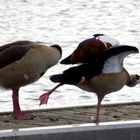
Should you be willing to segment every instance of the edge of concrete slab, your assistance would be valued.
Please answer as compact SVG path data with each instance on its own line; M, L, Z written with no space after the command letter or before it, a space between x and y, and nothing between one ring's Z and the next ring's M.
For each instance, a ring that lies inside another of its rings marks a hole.
M107 122L101 123L98 125L90 123L88 124L75 124L69 125L55 126L43 127L27 128L21 129L23 128L17 129L1 130L0 133L0 139L7 140L14 140L12 139L21 140L30 140L34 139L35 140L39 139L44 140L48 139L55 140L66 140L64 139L71 140L78 140L76 139L83 140L94 140L92 139L99 140L103 139L106 140L116 140L120 139L125 140L140 140L140 120L135 120L131 121L127 121L111 122Z

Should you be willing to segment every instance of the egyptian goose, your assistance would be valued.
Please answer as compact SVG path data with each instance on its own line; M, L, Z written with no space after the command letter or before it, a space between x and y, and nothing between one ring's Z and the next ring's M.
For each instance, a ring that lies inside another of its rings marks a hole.
M96 57L101 54L104 50L113 46L114 47L118 46L120 44L119 41L114 38L111 37L107 35L101 34L94 34L92 38L87 39L81 42L71 55L70 55L64 59L59 63L64 64L69 64L86 63L95 63ZM97 41L98 40L100 41Z
M140 83L140 76L136 74L131 76L123 66L123 61L126 56L132 53L137 53L139 52L137 48L132 46L124 45L120 45L117 47L112 47L105 50L96 60L96 64L94 63L80 64L82 65L72 67L65 71L61 74L54 75L50 77L51 81L56 82L54 83L59 83L58 85L47 93L43 94L40 98L40 104L47 104L49 96L56 89L64 84L67 84L74 85L86 91L96 93L98 99L96 116L95 121L96 124L100 123L99 122L99 113L101 105L101 102L106 94L120 90L125 85L132 87Z
M61 47L57 45L53 45L49 47L45 45L29 41L19 41L7 44L0 47L0 86L4 88L5 89L11 89L13 93L12 92L13 106L13 117L16 119L20 119L22 120L27 119L31 119L34 117L21 112L19 101L19 95L18 90L19 92L20 87L27 85L36 81L41 77L42 77L46 70L54 65L58 62L61 57L62 53Z

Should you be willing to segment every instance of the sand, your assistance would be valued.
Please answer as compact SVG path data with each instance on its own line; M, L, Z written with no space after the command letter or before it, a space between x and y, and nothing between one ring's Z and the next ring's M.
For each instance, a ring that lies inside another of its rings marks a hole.
M36 117L33 118L35 119L29 120L14 120L12 117L11 112L4 113L0 113L0 130L9 129L27 128L34 127L54 126L59 125L74 124L78 124L91 123L93 122L92 118L95 116L96 108L95 106L85 106L81 107L64 108L54 109L38 110L26 111L26 112L31 114ZM140 102L136 102L134 103L120 104L110 105L106 105L102 106L100 114L100 121L103 122L122 121L129 120L139 120L140 118Z

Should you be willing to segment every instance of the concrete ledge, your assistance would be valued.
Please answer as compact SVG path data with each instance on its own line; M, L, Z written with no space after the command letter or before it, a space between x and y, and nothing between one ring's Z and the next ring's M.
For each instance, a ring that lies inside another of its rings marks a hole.
M79 125L81 124L71 125L56 126L48 127L38 127L34 128L18 129L4 130L0 131L0 140L45 140L140 140L140 121L123 121L122 122L118 122L102 123L98 124L100 125L90 124L85 124Z

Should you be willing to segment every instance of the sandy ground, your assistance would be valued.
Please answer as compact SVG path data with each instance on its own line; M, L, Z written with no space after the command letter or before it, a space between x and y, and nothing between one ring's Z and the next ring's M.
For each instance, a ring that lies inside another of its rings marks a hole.
M90 123L94 121L90 118L94 118L92 117L95 116L96 109L95 106L87 106L83 107L79 107L54 109L38 110L28 111L26 112L29 113L35 116L34 119L30 120L14 120L12 117L11 112L7 113L0 113L0 130L7 129L27 128L32 127L51 126L60 125L71 124L75 124ZM100 114L100 118L101 122L119 121L121 120L125 121L126 120L139 120L140 118L140 102L136 102L138 103L119 104L113 105L103 105Z

